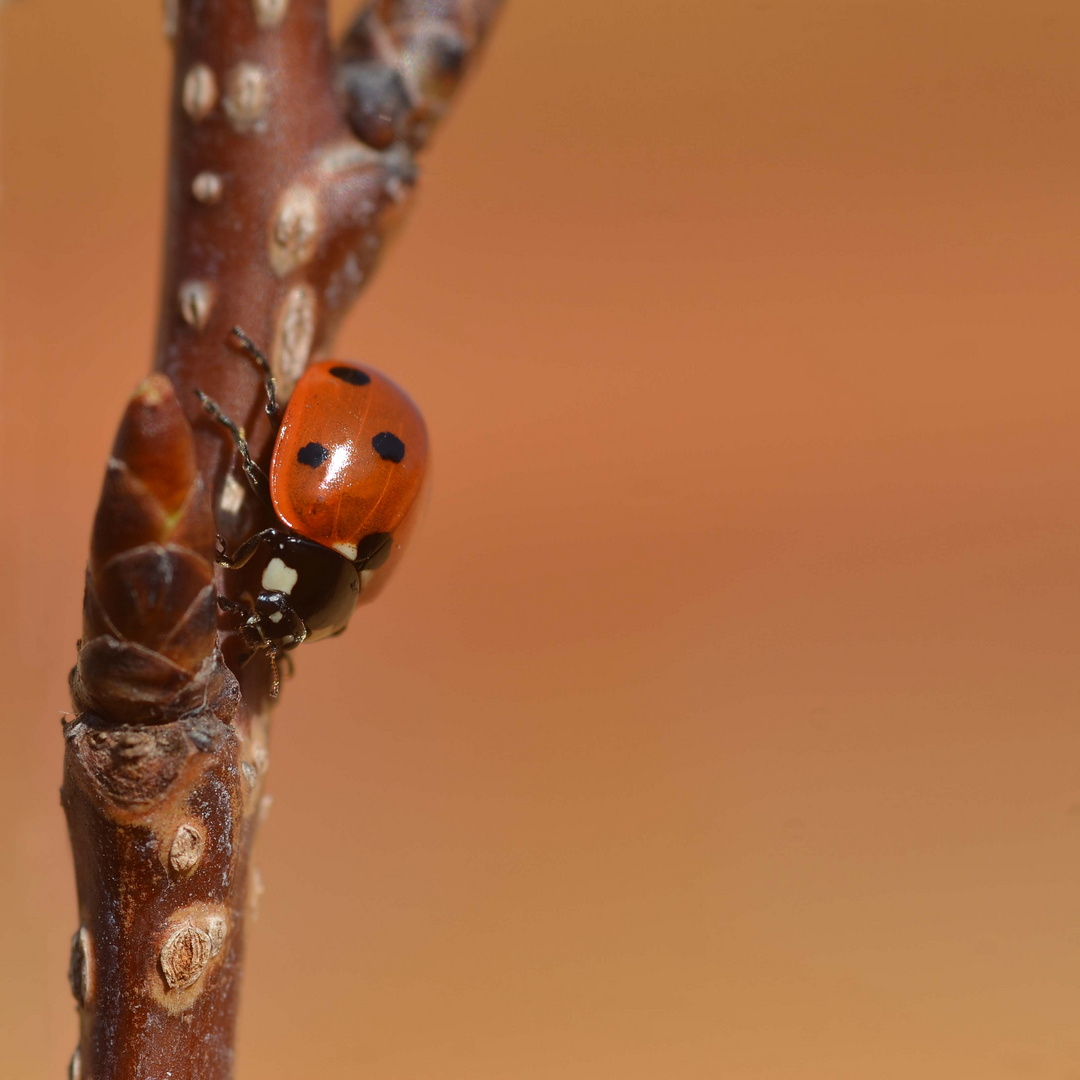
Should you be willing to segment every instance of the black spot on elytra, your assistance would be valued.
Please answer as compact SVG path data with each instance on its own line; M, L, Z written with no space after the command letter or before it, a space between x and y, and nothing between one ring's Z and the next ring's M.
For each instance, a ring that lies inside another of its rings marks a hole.
M301 464L316 468L325 463L330 458L330 453L325 446L317 442L310 442L297 451L297 461Z
M397 436L390 432L381 432L372 437L372 446L382 459L397 463L401 462L405 453L405 445Z
M355 386L364 386L371 382L370 376L358 369L347 366L336 366L330 369L330 374L335 377L345 382Z

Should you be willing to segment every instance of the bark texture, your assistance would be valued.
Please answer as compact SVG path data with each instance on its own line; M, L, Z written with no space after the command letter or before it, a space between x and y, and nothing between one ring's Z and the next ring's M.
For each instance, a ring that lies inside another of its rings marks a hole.
M166 247L155 370L128 404L110 460L93 532L78 660L70 681L76 718L65 724L64 804L74 854L80 921L72 943L70 977L82 1029L70 1070L74 1080L224 1080L231 1076L246 915L258 891L250 850L266 802L270 673L263 656L244 664L238 637L218 611L217 596L249 587L241 571L224 578L214 559L217 533L232 547L266 523L266 512L250 493L227 436L203 412L194 391L203 389L246 429L253 456L266 465L272 443L259 374L236 348L229 331L238 324L268 353L285 398L310 360L326 354L340 321L370 275L416 180L413 152L423 148L490 26L498 0L376 0L362 11L338 52L328 38L325 0L180 0L167 6L165 27L175 47Z

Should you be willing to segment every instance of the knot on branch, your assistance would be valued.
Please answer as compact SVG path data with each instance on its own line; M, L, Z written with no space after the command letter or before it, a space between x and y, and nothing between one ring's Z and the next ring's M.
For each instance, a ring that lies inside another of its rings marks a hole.
M434 5L428 0L371 0L352 26L343 43L339 82L346 99L348 119L357 136L373 147L382 149L400 141L416 151L426 145L435 126L447 112L451 99L476 54L494 18L500 0L446 0Z
M139 387L126 409L110 459L93 528L84 602L83 635L70 683L75 707L113 724L160 724L206 707L226 723L234 716L239 696L235 680L224 664L217 647L217 592L214 581L216 532L210 503L196 467L192 433L168 378L154 374Z
M68 976L72 994L80 1008L85 1008L92 1000L94 986L93 981L92 943L88 929L80 927L72 937Z
M87 789L94 791L108 803L121 808L154 802L166 794L174 783L200 756L216 751L230 741L232 729L208 711L190 713L177 722L148 725L117 725L85 712L78 720L65 725L65 735L71 756L71 764Z
M212 969L219 963L229 927L222 907L197 903L181 911L175 912L166 928L157 959L159 978L151 981L150 991L159 1005L174 1013L188 1011L199 996Z

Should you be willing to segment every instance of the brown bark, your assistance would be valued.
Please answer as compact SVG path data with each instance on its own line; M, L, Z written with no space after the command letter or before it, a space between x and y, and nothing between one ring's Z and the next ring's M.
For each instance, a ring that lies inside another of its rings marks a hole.
M259 374L231 345L229 331L237 324L268 351L285 398L310 359L327 351L341 319L369 276L415 180L412 152L422 148L491 22L498 0L376 0L361 13L338 60L327 37L325 0L181 0L166 15L175 48L166 248L155 373L137 390L125 414L109 464L93 534L78 662L71 678L76 718L65 725L64 802L75 862L80 922L72 943L71 983L80 1011L81 1036L70 1070L79 1080L223 1080L231 1076L246 908L254 891L250 852L261 809L268 756L269 669L261 656L243 665L239 643L217 611L217 594L247 587L241 571L227 583L215 562L215 533L233 547L265 522L265 512L250 494L228 438L203 414L194 390L203 389L246 429L254 457L266 464L271 437Z

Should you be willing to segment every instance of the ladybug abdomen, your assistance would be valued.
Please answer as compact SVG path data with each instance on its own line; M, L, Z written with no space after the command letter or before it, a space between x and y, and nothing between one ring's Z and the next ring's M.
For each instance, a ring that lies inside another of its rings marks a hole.
M273 453L270 478L273 503L280 518L296 533L336 550L352 560L371 534L393 534L415 502L426 468L428 449L426 428L417 407L395 383L373 369L339 361L326 361L312 365L298 382L285 411Z

